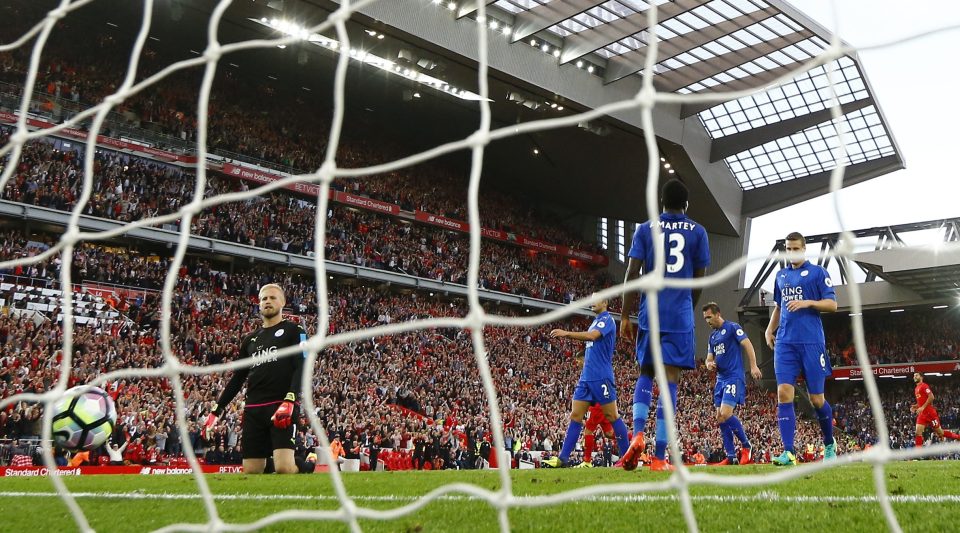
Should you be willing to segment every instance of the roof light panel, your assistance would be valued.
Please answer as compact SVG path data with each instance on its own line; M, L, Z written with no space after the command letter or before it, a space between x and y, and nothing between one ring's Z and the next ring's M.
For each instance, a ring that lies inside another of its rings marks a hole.
M688 66L714 57L746 48L774 39L782 35L765 25L763 21L749 26L730 35L726 35L690 51L698 60L684 59L679 60ZM683 14L677 18L689 27L699 30L728 18L718 13L717 9L723 9L733 17L740 16L744 14L720 0L715 1L697 8L691 12ZM778 22L774 27L778 29L787 28L783 22ZM701 50L705 48L710 51L710 55L704 55ZM665 71L677 67L671 67L661 64ZM729 74L737 78L744 76ZM751 13L757 9L750 9ZM671 29L677 30L672 25Z
M506 11L514 14L525 10L513 3L506 0L498 0L494 5Z
M724 103L699 113L705 126L713 138L717 138L757 127L774 123L800 115L825 109L829 106L831 96L825 66L821 66L801 75L792 81L759 94ZM869 97L858 70L851 59L844 57L834 63L834 72L835 90L841 104ZM758 119L739 121L735 120L733 125L722 127L714 120L719 116L731 113L746 107L755 107L762 113ZM720 81L726 79L719 75L712 78Z
M517 13L529 10L540 6L549 3L550 0L499 0L492 4L511 13Z
M605 3L601 6L617 16L619 18L628 17L640 11L635 9L634 9L627 5L616 0L612 0Z
M743 188L747 190L762 186L791 180L817 173L829 171L838 166L833 151L839 138L837 129L831 120L783 138L751 149L726 159L728 166ZM842 161L846 164L855 164L895 154L892 145L875 107L871 106L848 114L841 118L845 126L845 136L847 155Z

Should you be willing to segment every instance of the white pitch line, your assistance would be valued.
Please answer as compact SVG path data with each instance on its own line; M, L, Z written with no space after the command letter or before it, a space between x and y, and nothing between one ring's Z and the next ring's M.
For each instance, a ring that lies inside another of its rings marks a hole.
M879 499L875 496L786 496L771 492L762 492L754 495L700 495L692 496L693 500L699 502L737 503L763 502L794 503L876 503ZM198 494L169 493L75 492L71 494L77 498L99 498L141 500L199 500L203 498ZM214 494L214 499L222 501L253 501L276 500L299 501L339 501L335 495L302 495L250 494ZM581 501L621 503L664 502L678 501L678 496L674 495L605 495L585 498ZM960 494L948 494L944 495L890 495L890 501L897 503L960 503ZM357 495L350 498L356 501L393 502L409 502L419 500L416 496L372 496ZM60 495L55 492L9 492L0 492L0 498L56 498ZM454 501L477 500L468 496L446 495L437 499Z

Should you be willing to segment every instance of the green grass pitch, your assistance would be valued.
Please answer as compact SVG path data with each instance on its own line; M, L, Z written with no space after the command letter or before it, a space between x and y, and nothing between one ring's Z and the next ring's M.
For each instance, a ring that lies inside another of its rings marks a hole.
M698 485L691 487L694 508L701 531L882 531L887 529L874 492L872 468L860 463L806 474L795 480L773 485L722 487ZM151 530L182 522L200 524L208 519L192 476L134 476L64 478L95 530L107 532ZM683 531L685 525L675 490L614 495L550 506L515 508L508 513L513 531ZM222 521L232 524L250 523L276 512L295 509L335 510L340 507L327 474L287 476L249 476L236 474L207 476ZM960 462L949 461L891 462L885 470L895 512L905 531L944 531L960 529ZM497 471L393 472L343 474L347 490L359 508L392 509L409 504L427 492L448 483L468 483L492 492L501 486ZM57 498L47 478L0 478L0 531L72 531L77 529L64 504ZM487 502L456 492L406 516L388 521L360 519L363 531L405 532L409 531L468 532L498 531L497 513ZM612 469L516 470L512 474L514 493L519 496L537 496L584 488L593 484L667 481L668 475ZM268 531L349 531L342 522L285 521L264 529ZM770 465L692 470L727 476L776 472Z

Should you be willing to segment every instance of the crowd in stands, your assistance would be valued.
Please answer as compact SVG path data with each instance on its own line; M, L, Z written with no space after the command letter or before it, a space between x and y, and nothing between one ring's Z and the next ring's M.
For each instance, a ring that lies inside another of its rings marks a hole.
M894 448L913 447L917 414L911 412L910 407L917 404L914 394L915 385L912 379L903 379L894 384L885 384L879 391L890 439L890 445ZM874 418L865 389L861 384L844 392L841 401L835 404L835 414L836 424L848 435L847 449L861 449L878 441ZM947 429L960 428L960 381L929 378L925 378L931 387L935 398L933 405L940 415L941 425ZM928 425L925 439L932 439L933 428Z
M960 319L947 309L925 310L911 310L901 313L873 313L864 316L864 331L867 351L871 364L883 364L960 359ZM824 321L828 351L831 355L834 366L858 365L853 342L852 326L849 318L845 316L827 316Z
M326 257L331 260L461 284L467 282L468 236L429 226L408 223L397 218L332 204L327 215ZM178 210L192 192L194 176L177 167L108 151L96 153L94 190L83 214L126 222ZM316 209L313 203L286 193L274 193L268 196L218 205L206 210L193 220L193 234L270 249L306 254L312 253ZM562 258L485 240L481 250L481 287L493 290L567 303L612 283L605 272L573 268ZM17 171L3 193L2 198L62 210L72 210L80 194L82 183L82 155L76 148L60 151L49 141L36 141L28 145L20 159ZM247 190L247 183L211 175L205 196ZM11 128L0 126L0 145L9 137Z
M322 355L317 372L334 378L316 380L317 410L333 432L345 438L372 423L381 439L406 441L431 418L459 427L467 444L478 436L489 438L482 392L469 338L461 331L420 331L330 348ZM255 296L258 286L268 280L281 282L287 290L289 312L301 316L311 330L309 315L317 313L311 278L254 271L230 275L213 269L203 261L191 261L181 269L172 318L175 354L187 364L209 364L231 359L243 334L256 324ZM561 348L546 336L547 327L530 335L511 328L490 328L488 344L505 413L510 413L511 427L522 428L534 449L557 439L576 369L558 374L554 371ZM59 361L60 328L53 320L40 325L11 316L0 317L0 367L0 398L22 391L45 391L56 378ZM126 455L147 457L180 451L179 436L174 437L170 386L166 379L113 381L108 387L121 409L117 438L132 439ZM157 342L155 295L128 310L143 331L112 336L81 326L75 335L75 364L70 383L86 382L101 373L125 367L158 367L163 361ZM403 296L361 286L341 285L330 292L331 333L418 318L466 314L463 306L418 295ZM168 261L125 250L86 246L75 251L76 263L85 265L85 274L78 279L136 282L142 268L161 276ZM223 385L223 376L187 377L191 420L196 420ZM0 420L2 436L20 437L40 434L27 406L19 406ZM226 415L214 448L229 450L236 445L236 402ZM25 248L26 239L9 234L4 238L6 252ZM59 261L51 260L28 271L58 276ZM412 418L394 408L393 404L411 407L425 418ZM129 278L110 278L109 271L129 272ZM198 436L195 424L190 429L191 440ZM521 407L532 405L542 406L532 411ZM164 447L156 444L159 433ZM569 359L571 346L563 356Z
M713 389L717 376L701 366L694 370L683 373L678 400L679 404L681 434L683 435L683 450L685 462L696 463L695 457L700 453L708 463L719 462L725 458L719 429L715 417L715 410L712 406ZM754 382L748 382L744 407L738 408L735 413L742 422L751 444L754 460L758 462L769 462L770 458L778 454L782 448L776 417L776 393L761 390ZM797 418L796 446L798 450L805 450L809 444L817 450L821 448L822 440L819 428L814 420ZM683 391L697 391L697 394L682 394Z
M488 411L469 336L461 330L428 330L376 338L328 348L319 359L314 392L318 415L329 432L345 441L345 449L377 442L383 448L405 447L419 438L450 445L452 457L462 450L460 464L474 464L476 446L492 440L487 421ZM530 329L487 327L486 344L509 440L518 443L517 448L555 453L562 439L570 395L579 373L578 344L549 338L547 333L556 324ZM217 363L234 358L239 339L256 324L255 291L265 281L279 281L287 289L289 313L300 316L310 331L316 305L311 277L254 270L231 274L218 271L202 260L190 259L181 270L172 313L173 349L182 362L199 365ZM115 445L130 439L125 455L139 461L155 461L182 451L180 436L175 432L169 381L165 379L136 379L111 382L106 388L117 399L120 415ZM126 367L151 368L163 364L157 341L156 295L127 307L138 329L110 335L80 326L74 338L76 352L71 383L84 383L104 372ZM0 398L22 391L45 391L58 376L60 329L55 320L41 324L5 315L0 321ZM403 295L360 285L338 284L330 292L330 333L435 316L462 316L466 311L462 303L448 302L418 294ZM231 404L212 442L201 442L196 422L224 384L224 376L207 375L186 378L190 440L201 450L228 453L237 446L238 403ZM126 249L85 246L76 250L75 261L86 266L83 279L106 280L108 271L134 272L126 282L150 278L137 269L144 268L159 278L168 266L167 260ZM712 450L719 444L697 430L711 426L712 409L701 394L682 395L681 411L691 415L683 427L686 448ZM37 409L23 404L0 415L0 438L39 435ZM633 348L621 341L616 366L619 387L627 399L634 380ZM5 253L26 247L26 239L9 233L3 237ZM60 262L53 260L28 273L56 277ZM689 379L692 387L713 389L705 372L694 372ZM561 325L568 329L586 328L586 320L575 318ZM308 430L299 437L305 447L317 441Z
M469 334L459 330L420 330L329 347L319 357L313 391L318 418L348 459L365 450L412 448L414 466L474 467L491 441L487 406ZM584 329L588 322L578 318L536 328L489 327L483 332L510 450L556 453L565 431L571 393L580 370L575 343L548 338L549 328ZM314 333L317 304L312 275L247 268L234 273L203 259L190 258L179 271L171 318L174 354L186 364L207 365L234 359L241 337L257 325L256 289L268 281L285 286L289 312ZM210 109L210 147L302 171L314 171L323 157L330 111L280 86L248 82L235 72L221 68ZM467 236L332 204L328 213L324 254L327 259L457 283L466 283ZM42 59L37 88L50 103L91 105L115 90L127 63L128 43L106 34L73 38L83 30L68 19L61 21ZM190 197L195 177L177 167L102 150L96 155L94 192L83 213L125 222L175 211ZM198 235L294 253L311 254L316 213L312 203L284 191L240 202L215 206L195 217L192 232ZM118 404L119 418L112 444L123 448L122 459L134 463L164 462L183 453L183 440L176 429L170 381L146 378L115 380L106 387ZM481 256L481 284L489 289L565 302L611 284L603 273L574 269L559 258L485 240ZM164 363L158 341L158 295L154 293L118 306L136 325L109 334L91 325L75 331L71 383L83 383L114 369L158 367ZM55 319L39 323L5 313L0 316L0 397L49 389L60 374L62 330ZM330 289L330 334L429 317L465 315L464 303L344 282ZM337 186L355 193L461 220L466 218L466 180L462 172L431 163L365 180L336 182ZM71 210L78 198L83 154L45 140L27 144L2 198L62 210ZM948 322L903 316L868 324L869 352L876 363L954 358L958 330ZM118 109L128 123L189 142L196 136L195 104L199 75L196 71L176 75L122 104ZM121 247L82 245L73 252L74 279L154 289L161 287L171 261L164 255ZM225 382L226 375L184 376L188 423L186 438L211 463L236 461L239 451L239 400L230 405L211 440L200 439L199 423ZM679 408L681 448L687 461L722 459L712 403L713 375L700 368L684 375ZM485 190L480 203L484 226L589 249L576 237L514 196ZM751 385L741 418L759 461L779 450L774 398ZM406 149L361 128L343 139L337 164L352 167L373 165L401 156ZM872 442L864 399L853 395L837 404L837 421L853 448ZM0 410L0 440L39 436L40 408L22 403ZM909 394L884 392L895 445L910 445ZM632 347L620 341L616 368L622 412L628 420L635 373ZM53 238L1 232L0 260L32 254L52 244ZM58 257L5 273L54 287L63 261ZM0 82L22 85L27 57L25 49L0 54ZM827 327L831 353L849 357L849 329ZM247 188L243 183L211 174L206 197ZM806 419L798 427L797 445L819 447L819 429ZM317 437L302 418L297 443L302 455L318 443ZM146 50L142 77L171 61L155 50ZM940 415L955 425L959 415L953 407ZM15 24L4 24L0 33L9 43ZM11 129L0 126L0 147L7 142ZM958 389L947 387L939 397L957 397Z
M314 172L324 160L331 111L328 103L308 99L301 91L259 78L248 80L232 69L219 69L210 100L208 146L209 150L252 157L267 165L278 164L293 172ZM91 28L68 17L60 22L46 45L36 85L43 101L76 103L82 107L94 105L117 89L127 68L132 41L110 33L106 27L90 36ZM455 170L437 163L428 163L369 179L352 186L361 194L401 205L406 210L418 209L466 221L466 169ZM174 74L128 99L117 108L131 125L168 134L174 138L191 141L196 137L196 104L201 71L194 69ZM509 193L485 188L479 201L483 226L590 250L596 249L561 225L557 218L531 207L537 205ZM340 144L337 161L340 167L373 166L407 155L410 150L376 127L352 122ZM29 48L23 47L8 53L0 53L0 81L15 87L22 85L27 69ZM141 58L138 79L142 79L183 57L171 57L169 51L149 45ZM34 20L21 11L29 8L10 6L9 21L0 32L7 43L17 37Z

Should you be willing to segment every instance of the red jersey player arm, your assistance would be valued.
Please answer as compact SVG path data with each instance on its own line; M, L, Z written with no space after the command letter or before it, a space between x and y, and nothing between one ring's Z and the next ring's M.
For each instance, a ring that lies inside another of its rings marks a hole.
M925 388L926 394L926 401L918 409L918 411L922 412L931 405L934 398L934 395L929 387Z

